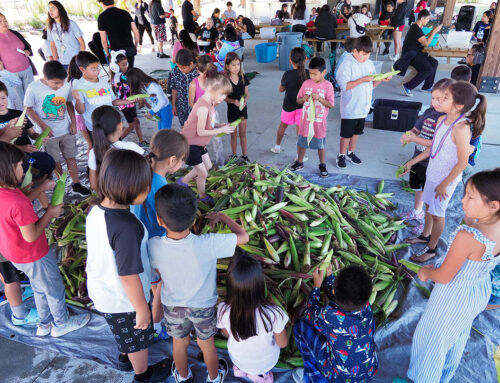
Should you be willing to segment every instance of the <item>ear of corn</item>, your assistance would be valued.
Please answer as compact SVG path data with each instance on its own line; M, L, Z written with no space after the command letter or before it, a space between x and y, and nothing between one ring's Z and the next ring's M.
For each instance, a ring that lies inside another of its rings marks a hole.
M22 189L26 187L30 184L31 184L32 180L32 165L29 165L29 167L25 175L22 183L21 186Z
M23 111L15 125L17 127L22 127L24 124L26 114L27 110L27 107L24 107Z
M315 104L311 94L309 98L309 105L308 112L309 126L307 140L308 145L314 136L314 124L316 117Z
M50 128L48 128L44 130L35 141L35 142L34 146L38 149L36 150L40 150L41 147L45 138L48 137L48 136L50 132Z
M406 169L404 165L403 165L399 167L398 168L396 171L395 176L398 178L400 178L405 171Z
M140 99L146 99L151 97L151 95L147 94L135 94L137 95L132 95L127 97L127 100L130 101L134 101Z
M410 133L412 132L409 131L405 132L405 134L406 136L410 136L412 134ZM403 143L402 146L403 148L407 146L406 145L409 143L407 141Z
M243 95L240 99L239 103L240 105L239 104L239 109L241 112L244 108L244 105L245 99Z
M394 69L391 71L386 73L380 74L374 74L370 75L373 79L373 81L380 81L398 74L401 72L398 70L394 70Z
M63 202L66 184L67 177L67 173L65 171L59 178L53 191L53 193L51 203L52 206L57 206L61 204Z

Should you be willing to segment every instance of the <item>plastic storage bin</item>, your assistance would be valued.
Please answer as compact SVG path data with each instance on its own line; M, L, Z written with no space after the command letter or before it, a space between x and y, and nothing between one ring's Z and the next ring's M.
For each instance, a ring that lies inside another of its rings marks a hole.
M279 69L283 71L289 70L293 69L289 62L290 53L293 48L302 46L302 42L303 34L300 32L281 32L277 34L277 39L279 47Z
M410 130L414 125L418 117L419 112L423 104L419 102L415 102L387 99L376 99L373 104L374 113L373 120L373 128L377 129L404 132Z
M277 52L278 44L276 43L262 43L255 46L256 60L259 63L266 63L271 62L275 60L277 56Z
M433 47L436 46L439 40L439 33L436 33L433 39L429 45L429 47ZM425 27L423 28L422 29L423 33L427 36L432 30L433 29L429 27Z

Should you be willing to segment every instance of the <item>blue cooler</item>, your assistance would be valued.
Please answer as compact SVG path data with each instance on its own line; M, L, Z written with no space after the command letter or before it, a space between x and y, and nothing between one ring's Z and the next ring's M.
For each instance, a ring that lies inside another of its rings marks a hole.
M256 60L259 63L268 63L274 61L277 57L277 52L278 44L276 43L262 43L255 46Z
M277 39L279 47L279 69L283 71L289 70L294 69L289 62L290 53L293 48L300 47L302 46L303 33L299 32L281 32L277 34Z

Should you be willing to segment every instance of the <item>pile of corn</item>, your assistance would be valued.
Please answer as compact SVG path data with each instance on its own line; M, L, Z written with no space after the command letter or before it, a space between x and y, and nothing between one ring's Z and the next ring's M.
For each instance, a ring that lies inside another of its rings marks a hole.
M293 322L299 318L305 309L308 295L312 287L312 271L317 267L325 268L331 262L335 271L349 264L358 264L366 268L373 279L374 287L370 300L378 323L383 324L399 304L394 295L405 276L411 277L406 269L397 262L393 252L409 245L395 243L397 231L406 227L402 220L393 216L390 212L396 208L389 199L393 193L383 193L383 181L379 184L377 194L336 186L326 189L310 183L301 176L287 170L269 169L254 163L245 165L227 165L223 168L210 173L206 185L208 193L215 201L214 207L199 203L199 215L192 229L195 234L214 232L222 233L231 232L221 223L213 227L207 224L204 214L213 210L223 212L240 223L249 234L251 240L240 248L256 257L263 265L269 299L286 311ZM85 304L89 303L86 295L84 267L86 250L84 231L84 216L88 203L84 201L80 206L71 207L70 213L51 226L53 232L52 239L64 248L62 269L69 299ZM289 326L290 345L282 352L282 367L300 365L301 361ZM218 265L218 290L221 300L225 295L225 275L230 259L221 259Z

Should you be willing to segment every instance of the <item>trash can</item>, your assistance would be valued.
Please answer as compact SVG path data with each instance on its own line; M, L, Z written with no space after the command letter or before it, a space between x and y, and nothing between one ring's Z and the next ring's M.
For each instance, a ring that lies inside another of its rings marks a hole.
M302 46L302 42L303 34L300 32L281 32L277 34L277 38L279 54L279 69L283 71L289 70L293 69L289 62L290 53L293 48Z
M419 112L423 104L419 102L415 102L387 99L376 99L373 103L374 114L373 119L373 128L376 129L404 132L410 130L414 125L418 117Z

